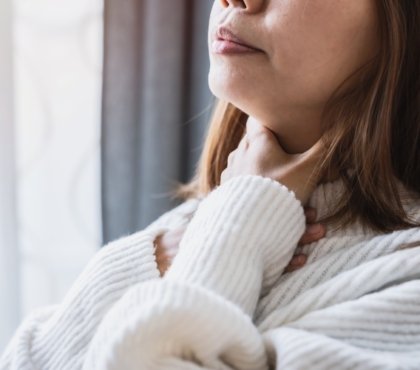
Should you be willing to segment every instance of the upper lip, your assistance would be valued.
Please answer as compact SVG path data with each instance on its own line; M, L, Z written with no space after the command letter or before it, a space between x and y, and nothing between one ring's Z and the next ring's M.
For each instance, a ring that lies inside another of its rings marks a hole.
M249 43L240 38L232 31L228 28L229 27L219 25L216 32L216 38L219 40L225 40L233 42L239 44L261 51L262 50Z

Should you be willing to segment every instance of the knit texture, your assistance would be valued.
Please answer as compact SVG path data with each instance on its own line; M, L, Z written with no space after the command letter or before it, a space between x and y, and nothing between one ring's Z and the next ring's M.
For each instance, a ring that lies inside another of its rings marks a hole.
M0 360L0 369L227 369L420 369L420 247L401 249L402 244L420 240L420 227L384 234L377 233L356 223L340 230L328 230L325 238L301 248L296 247L305 227L303 208L292 192L272 179L254 175L242 175L229 179L202 199L190 199L164 214L143 230L116 240L98 251L72 286L62 303L42 308L33 312L19 326ZM187 226L177 256L162 279L159 274L155 259L153 242L158 234L183 225ZM309 201L322 217L334 205L334 201L344 188L340 180L318 186ZM308 260L304 268L288 273L283 271L294 254L301 251L308 253ZM405 207L414 219L420 220L420 200L414 197L407 200Z

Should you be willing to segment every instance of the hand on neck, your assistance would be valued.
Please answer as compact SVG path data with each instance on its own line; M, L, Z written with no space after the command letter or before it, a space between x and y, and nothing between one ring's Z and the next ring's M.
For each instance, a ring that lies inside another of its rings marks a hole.
M317 109L306 111L303 109L296 109L280 114L278 113L272 116L267 116L259 120L263 125L273 133L282 149L290 155L304 153L314 146L322 136L321 123L321 110ZM333 182L340 178L338 169L327 171L323 174L319 183ZM278 119L279 115L283 119Z
M276 112L271 112L267 114L268 110L263 113L261 111L254 115L260 122L274 134L278 142L284 151L289 154L297 154L302 153L308 150L318 141L322 134L321 127L321 108L315 108L294 107L294 108L280 109Z
M315 124L311 126L306 126L306 129L298 130L299 124L294 127L289 126L289 130L281 128L274 131L269 125L265 126L271 131L272 131L283 150L289 154L299 154L307 151L321 138L322 134L319 128L320 125ZM338 169L331 169L330 171L326 171L319 183L324 183L333 182L339 179L340 177Z

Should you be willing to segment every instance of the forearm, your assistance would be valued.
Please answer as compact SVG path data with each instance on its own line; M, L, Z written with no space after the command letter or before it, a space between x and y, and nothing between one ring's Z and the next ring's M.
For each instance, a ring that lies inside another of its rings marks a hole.
M39 309L24 320L16 331L0 361L0 369L20 369L25 368L32 369L72 369L77 368L96 329L103 317L109 309L127 290L131 286L142 281L146 281L160 277L154 255L153 240L156 232L142 231L112 242L96 253L74 283L64 299L62 303L44 309Z
M305 218L301 204L288 189L279 183L269 178L247 175L234 178L223 184L221 188L215 190L201 203L187 228L179 246L179 252L163 279L182 281L199 285L214 291L238 305L251 316L255 308L261 289L268 289L281 274L291 258L305 227Z

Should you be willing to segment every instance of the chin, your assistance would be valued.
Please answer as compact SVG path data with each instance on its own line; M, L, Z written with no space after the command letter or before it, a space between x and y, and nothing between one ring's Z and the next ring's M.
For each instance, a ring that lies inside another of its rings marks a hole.
M220 73L214 73L210 72L208 76L208 85L210 90L214 96L221 100L229 102L240 109L246 113L248 102L250 97L243 93L251 91L250 87L244 84L244 80L238 81L230 76L226 76Z

